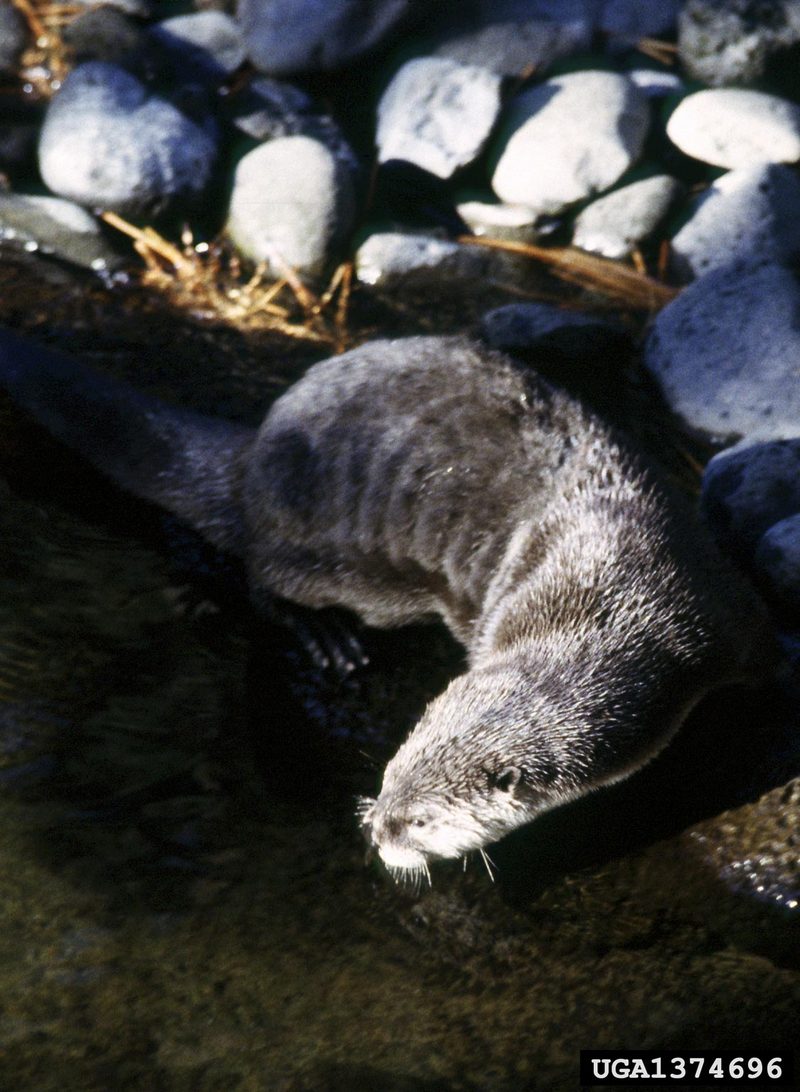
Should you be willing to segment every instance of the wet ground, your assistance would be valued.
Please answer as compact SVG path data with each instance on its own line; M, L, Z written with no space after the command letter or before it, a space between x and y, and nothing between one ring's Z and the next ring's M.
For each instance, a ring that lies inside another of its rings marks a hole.
M382 764L426 700L460 665L459 651L439 629L360 635L370 663L345 677L315 668L295 634L315 623L303 616L285 628L257 622L244 603L239 576L145 506L127 500L2 404L0 443L0 1088L23 1090L263 1090L271 1092L576 1089L580 1048L780 1050L800 1042L800 733L790 692L732 693L702 707L673 746L640 777L549 816L495 848L496 883L478 862L435 869L432 891L393 888L376 863L365 863L354 798L377 788ZM200 325L137 291L109 293L96 283L44 277L37 265L4 261L0 320L67 347L139 385L201 408L251 421L320 348ZM363 331L408 332L424 323L419 313L382 310L377 304L362 317ZM460 317L440 309L443 328Z

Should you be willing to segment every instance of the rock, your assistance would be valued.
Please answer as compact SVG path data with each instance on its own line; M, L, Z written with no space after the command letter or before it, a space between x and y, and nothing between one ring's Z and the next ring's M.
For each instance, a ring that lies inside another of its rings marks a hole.
M670 406L692 430L709 438L735 440L745 436L753 440L779 439L796 436L800 430L800 385L797 381L800 339L797 317L800 306L800 286L793 272L768 260L750 259L717 268L691 284L657 315L645 348L645 364L658 381Z
M16 74L20 57L29 42L30 34L27 22L19 9L9 0L0 0L0 73Z
M324 144L305 136L289 136L271 140L245 155L236 168L228 216L227 230L239 250L254 261L265 262L273 275L280 276L286 264L308 278L321 274L352 226L355 204L351 175Z
M682 193L682 185L669 175L657 175L630 184L594 201L581 212L575 222L573 244L585 250L615 259L627 256L633 248L650 235L664 218L672 205Z
M769 598L786 614L800 615L800 507L797 513L773 525L761 538L755 552L755 567Z
M78 66L93 60L104 61L127 69L134 75L143 79L161 78L169 73L169 64L163 50L156 48L153 41L144 29L132 18L116 7L105 6L89 9L64 27L61 38L69 47Z
M548 231L540 226L540 219L527 206L475 201L465 201L456 205L456 212L476 236L493 238L516 242L533 243Z
M166 99L152 93L126 70L103 62L89 62L73 70L49 105L39 144L40 171L46 184L55 193L88 206L98 206L133 215L160 211L176 197L192 198L202 192L210 178L216 151L216 125L209 119L195 121Z
M149 35L171 55L177 73L187 79L199 78L214 81L222 81L238 69L246 59L245 43L238 23L229 15L216 11L208 11L176 16L163 20L149 29Z
M781 164L761 164L732 171L719 178L695 202L688 220L672 239L672 259L675 272L684 279L696 277L738 258L756 254L778 260L788 257L800 246L800 180L794 170Z
M242 29L250 59L257 68L266 73L276 75L338 68L373 48L415 7L422 7L421 0L372 0L368 5L361 0L239 0L237 17Z
M409 61L400 68L386 89L379 103L376 141L380 163L395 159L411 162L446 180L458 169L473 161L480 152L500 111L500 77L475 65L464 65L446 58L428 57Z
M492 182L493 189L503 201L528 205L538 213L556 213L570 205L612 185L630 167L641 151L649 123L647 100L625 77L607 71L581 71L548 80L523 92L511 103L498 144L500 151Z
M658 0L658 3L643 3L639 0L605 0L600 18L600 28L611 40L612 46L627 48L635 45L641 39L647 37L658 37L668 35L674 30L683 0Z
M680 76L673 72L643 67L628 70L626 74L633 84L649 98L658 98L681 92L685 85Z
M355 254L355 266L357 277L363 283L384 289L425 287L433 283L440 288L448 281L481 283L488 276L492 267L492 256L488 251L420 234L407 234L396 232L383 232L370 235Z
M537 6L517 0L463 0L458 6L442 6L432 24L427 22L425 28L431 54L441 57L447 57L462 64L479 65L502 76L517 76L531 69L541 74L560 58L591 47L593 20L587 12L566 13L563 20L551 19L537 12Z
M594 316L580 312L563 309L547 303L531 302L505 305L485 313L480 322L480 336L490 347L511 352L539 344L566 330L572 332L578 329L595 331L610 328L612 325Z
M800 7L795 0L719 0L687 0L678 18L678 41L680 61L690 77L714 86L751 84L763 75L770 60L800 42Z
M793 163L800 159L800 106L773 95L750 90L723 88L700 91L683 99L669 118L666 134L682 152L706 163L730 169L766 162L780 162Z
M10 241L29 250L36 250L97 271L109 270L120 264L120 258L104 239L97 221L81 206L59 198L0 192L0 242Z
M800 512L800 439L748 445L719 453L709 463L703 476L701 502L703 510L716 535L730 552L745 563L750 563L760 540L770 528Z

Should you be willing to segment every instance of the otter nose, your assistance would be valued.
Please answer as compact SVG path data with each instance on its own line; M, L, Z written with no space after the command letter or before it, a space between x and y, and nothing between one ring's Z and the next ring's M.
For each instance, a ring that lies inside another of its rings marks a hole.
M407 825L406 821L395 815L383 813L374 813L364 825L365 834L373 846L379 846L388 838L396 838L400 836Z

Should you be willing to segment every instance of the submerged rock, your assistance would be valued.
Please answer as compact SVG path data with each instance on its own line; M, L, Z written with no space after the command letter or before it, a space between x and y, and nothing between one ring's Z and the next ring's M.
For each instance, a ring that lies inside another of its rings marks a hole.
M583 71L553 78L522 93L510 104L499 141L499 156L492 180L493 189L503 201L528 205L539 213L557 213L572 204L614 184L640 155L649 124L647 99L626 77L605 71Z
M0 193L0 241L10 241L31 250L37 250L98 271L109 269L120 263L119 257L103 237L97 221L81 206L59 198L8 193Z
M42 177L53 192L87 206L97 206L128 214L159 212L177 197L192 198L200 194L210 179L216 152L216 126L210 118L194 120L165 98L153 94L128 71L110 64L90 61L73 70L49 105L39 143L39 160Z
M480 282L489 274L493 259L489 251L435 238L427 235L395 232L384 232L371 235L359 248L355 257L355 268L358 279L364 283L381 288L427 286L432 284L443 285L448 281L467 282Z

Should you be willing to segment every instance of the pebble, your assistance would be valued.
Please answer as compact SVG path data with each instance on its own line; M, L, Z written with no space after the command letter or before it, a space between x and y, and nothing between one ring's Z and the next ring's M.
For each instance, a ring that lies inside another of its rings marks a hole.
M105 240L96 220L83 207L60 198L12 193L0 193L0 242L10 241L29 250L34 249L45 255L51 255L97 271L109 270L121 264L119 256Z
M649 124L647 99L626 77L606 71L589 70L556 77L521 93L510 105L499 143L499 156L492 180L493 191L505 202L527 204L538 213L556 213L574 203L614 184L640 155Z
M415 6L424 11L422 0L371 0L367 5L361 0L239 0L237 15L245 40L250 60L259 70L272 75L319 71L338 68L376 46Z
M239 26L234 17L218 11L202 11L165 19L149 29L149 33L172 57L177 72L187 79L198 78L214 81L222 81L238 69L246 59L245 43Z
M755 566L770 599L784 612L800 615L800 511L797 513L773 525L762 537L757 546L754 559Z
M9 0L0 0L0 73L16 74L20 56L27 45L30 36L27 23L20 10Z
M782 164L761 164L731 171L716 180L709 189L695 201L688 220L672 239L672 261L674 271L684 279L691 279L738 258L754 254L779 260L790 256L800 245L800 180L794 170Z
M685 154L709 164L729 169L750 166L764 162L780 162L793 163L800 159L800 106L773 95L745 89L717 88L697 92L684 98L671 115L667 124L667 136Z
M303 276L312 278L322 274L351 228L355 212L355 200L351 175L326 146L310 137L298 135L274 139L247 153L236 166L228 216L227 230L239 250L254 261L265 262L272 275L281 276L286 264Z
M701 504L705 515L717 535L731 553L746 563L751 562L759 541L771 527L800 513L800 439L743 445L717 454L707 465L702 482Z
M575 222L573 244L582 249L614 259L624 258L640 243L651 235L682 192L682 185L669 175L657 175L630 184L594 201L581 212Z
M159 212L176 197L196 197L209 182L216 153L216 127L211 120L194 121L171 102L152 93L125 69L95 60L73 69L49 105L39 143L39 160L42 177L52 192L88 206L98 206L126 214Z
M626 74L633 84L649 98L655 99L664 97L668 95L679 93L684 89L684 82L678 74L668 71L641 67L628 70Z
M512 242L533 243L544 234L548 234L546 223L543 228L538 217L529 207L522 205L512 205L471 200L456 204L456 212L476 236L494 238Z
M421 234L393 232L378 232L368 237L355 254L355 268L357 277L363 283L383 289L426 287L434 284L441 288L454 280L462 286L466 281L481 284L490 273L493 257L488 251Z
M657 315L645 347L645 364L659 383L671 408L682 418L688 428L710 439L783 439L800 433L800 385L797 366L800 359L800 329L796 320L800 307L800 286L792 271L770 261L750 258L715 269L692 283Z
M376 141L381 164L396 158L410 162L446 180L459 168L471 163L481 151L500 111L500 77L484 68L462 64L447 58L427 57L409 61L400 68L389 84L379 102Z
M690 77L714 86L751 84L762 76L772 58L800 42L800 19L796 0L711 0L687 0L678 18L678 41L680 62Z

